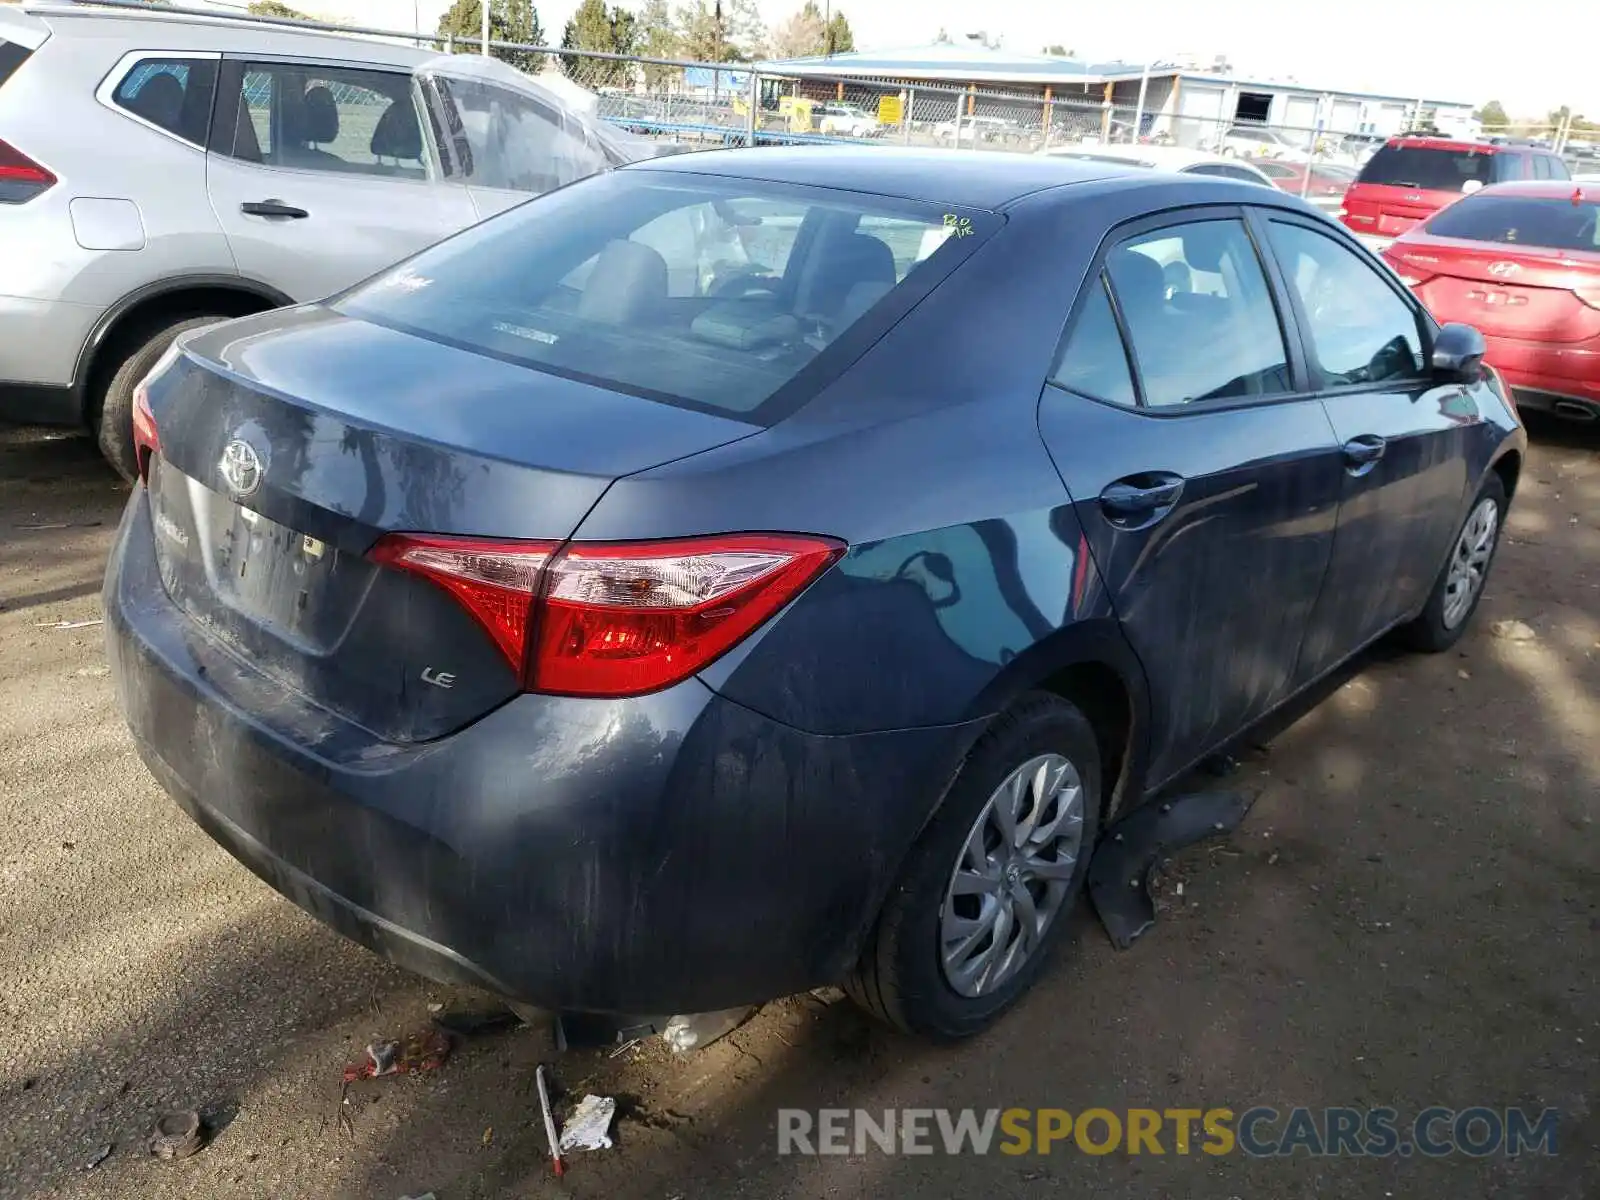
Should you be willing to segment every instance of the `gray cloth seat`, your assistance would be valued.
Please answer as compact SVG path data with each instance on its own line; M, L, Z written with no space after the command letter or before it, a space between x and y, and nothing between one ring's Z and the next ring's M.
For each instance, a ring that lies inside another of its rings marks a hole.
M577 315L586 320L607 325L621 325L639 322L660 312L668 297L668 269L666 261L659 252L641 243L620 239L610 241L595 261L577 305Z

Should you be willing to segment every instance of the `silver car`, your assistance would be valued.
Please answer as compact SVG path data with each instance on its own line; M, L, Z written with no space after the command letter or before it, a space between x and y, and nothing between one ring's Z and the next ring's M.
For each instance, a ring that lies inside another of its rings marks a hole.
M91 427L108 459L127 476L133 473L132 389L180 332L279 305L321 299L466 226L539 192L658 150L591 117L501 62L470 56L441 56L402 45L241 20L59 5L0 6L0 419Z

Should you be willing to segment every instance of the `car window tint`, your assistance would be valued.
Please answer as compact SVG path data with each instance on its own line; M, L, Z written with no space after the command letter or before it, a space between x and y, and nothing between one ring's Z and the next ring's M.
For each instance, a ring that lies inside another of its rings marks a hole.
M1261 179L1247 169L1223 163L1200 163L1184 169L1184 173L1214 176L1259 185L1263 183Z
M1567 180L1571 178L1571 174L1563 160L1557 157L1551 156L1545 159L1549 178L1555 180Z
M435 92L457 161L450 173L475 186L541 194L606 169L611 163L593 132L555 105L546 105L529 95L488 82L440 77L434 79Z
M643 169L605 173L489 221L438 245L351 293L337 307L356 316L510 362L716 412L751 413L831 349L844 333L923 272L939 273L983 241L997 217L847 192Z
M1550 179L1548 160L1541 156L1534 156L1532 160L1532 177L1536 180L1546 180Z
M162 129L198 146L204 145L210 119L217 65L215 60L171 58L167 59L152 58L137 61L119 82L113 94L113 101L119 107Z
M1290 390L1287 356L1271 294L1255 249L1241 221L1219 220L1167 227L1120 244L1107 258L1107 271L1131 339L1146 404L1156 406L1272 394Z
M1468 197L1440 211L1426 226L1427 232L1437 236L1473 241L1591 252L1600 250L1600 202L1538 197L1495 195L1491 193Z
M1390 144L1383 147L1363 167L1358 178L1359 183L1404 187L1416 189L1460 192L1469 181L1484 185L1494 181L1493 169L1494 159L1512 157L1475 150L1455 150L1422 146Z
M1270 223L1272 245L1306 317L1309 346L1330 385L1359 384L1420 376L1423 366L1422 345L1416 312L1361 256L1333 239L1305 227L1275 221Z
M1492 177L1494 182L1517 181L1531 177L1531 172L1525 156L1517 153L1501 153L1494 156L1492 166Z
M251 64L244 70L230 153L235 158L277 167L413 179L426 178L422 142L410 77L405 73L316 67L298 64Z
M1136 404L1136 394L1123 340L1110 304L1105 282L1102 275L1094 281L1051 375L1051 381L1062 387L1094 398L1130 406Z

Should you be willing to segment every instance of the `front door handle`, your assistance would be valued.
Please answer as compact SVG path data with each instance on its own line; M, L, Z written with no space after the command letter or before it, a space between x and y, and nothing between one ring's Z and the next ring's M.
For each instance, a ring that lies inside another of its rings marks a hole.
M1386 439L1376 435L1361 435L1344 443L1341 449L1348 469L1367 468L1382 458L1386 449Z
M271 199L260 202L245 202L240 205L241 212L248 215L294 219L303 219L309 217L309 212L304 209L288 205L276 199Z
M1099 495L1100 504L1107 516L1117 523L1139 522L1153 516L1162 515L1178 501L1185 482L1180 476L1157 472L1132 476L1110 483Z

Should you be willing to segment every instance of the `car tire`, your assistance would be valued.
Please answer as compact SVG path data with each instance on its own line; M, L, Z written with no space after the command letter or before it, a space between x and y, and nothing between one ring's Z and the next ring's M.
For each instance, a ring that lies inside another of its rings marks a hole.
M1491 472L1478 493L1462 525L1452 541L1450 551L1421 614L1400 630L1402 640L1412 650L1427 653L1439 653L1452 647L1465 632L1480 601L1498 547L1507 507L1505 488L1499 476ZM1470 589L1464 598L1460 592L1463 587Z
M1053 694L1031 692L995 719L968 752L941 804L911 850L844 989L866 1011L901 1030L938 1041L956 1040L986 1029L1034 983L1066 929L1067 918L1083 888L1103 804L1100 754L1093 728L1076 706ZM1012 801L1013 844L1008 855L1002 837L1008 800ZM1032 932L1031 947L1017 960L1024 928ZM1034 874L1026 864L1031 851L1036 867L1051 877ZM991 966L973 974L986 952ZM1018 901L1019 887L1029 896L1026 907ZM1012 787L1019 776L1024 780L1019 794ZM1009 904L1010 924L1001 915Z
M102 455L125 481L132 482L138 475L138 461L133 443L132 418L135 388L179 335L190 330L231 319L220 313L189 316L146 327L123 344L124 355L115 364L98 407L94 429Z

